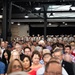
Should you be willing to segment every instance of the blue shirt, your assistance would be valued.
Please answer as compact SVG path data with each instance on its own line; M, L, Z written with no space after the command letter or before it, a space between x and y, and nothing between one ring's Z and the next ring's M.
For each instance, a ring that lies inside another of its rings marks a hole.
M5 72L5 64L4 63L0 61L0 74L4 74Z

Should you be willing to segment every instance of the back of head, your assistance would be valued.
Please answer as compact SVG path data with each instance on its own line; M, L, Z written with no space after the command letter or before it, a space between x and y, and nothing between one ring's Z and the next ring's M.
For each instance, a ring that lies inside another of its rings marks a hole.
M25 72L21 71L22 72L14 72L7 75L29 75Z
M50 61L46 64L45 71L44 75L48 75L46 74L53 75L57 75L55 74L60 75L62 75L62 68L61 64L57 59L56 61L53 57L53 60Z

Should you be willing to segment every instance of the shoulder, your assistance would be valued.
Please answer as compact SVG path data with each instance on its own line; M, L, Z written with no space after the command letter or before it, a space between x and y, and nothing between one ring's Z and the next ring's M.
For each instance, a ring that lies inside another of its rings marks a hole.
M42 74L43 75L45 70L45 66L42 67L37 70L37 75Z
M4 74L5 72L5 64L4 63L0 61L0 74Z
M32 75L36 75L36 71L35 70L31 70L28 74Z
M0 67L5 67L5 64L4 63L0 61Z

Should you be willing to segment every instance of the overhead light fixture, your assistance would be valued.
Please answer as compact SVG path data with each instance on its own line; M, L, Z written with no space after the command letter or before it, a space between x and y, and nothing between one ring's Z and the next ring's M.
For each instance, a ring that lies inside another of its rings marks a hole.
M53 17L54 16L52 12L50 13L50 17Z
M11 22L11 24L14 24L14 22Z
M20 26L20 23L16 24L19 26Z
M75 10L75 7L71 7L71 10Z
M28 18L30 17L26 15L26 16L23 17Z
M49 26L53 24L49 23Z
M72 11L71 7L69 10L70 11Z
M62 23L65 24L65 22Z
M42 7L35 7L35 10L39 11L41 8Z
M53 9L52 6L52 4L50 9L51 9L50 15L48 16L53 17L54 16L52 10Z
M67 23L64 24L67 25Z
M3 18L2 14L1 16L0 14L0 19Z
M69 8L69 11L72 11L71 6L72 8L72 4Z
M29 18L29 16L27 14L23 17L28 18Z
M41 19L40 22L42 22Z
M3 10L3 8L0 9Z

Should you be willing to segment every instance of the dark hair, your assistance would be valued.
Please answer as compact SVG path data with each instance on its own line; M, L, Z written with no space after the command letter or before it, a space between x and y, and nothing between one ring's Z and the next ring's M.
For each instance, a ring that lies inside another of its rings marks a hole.
M57 42L57 43L52 44L52 48L55 49L57 47L62 47L64 51L64 44L60 43Z
M28 59L30 62L30 67L32 63L32 62L31 58L27 55L23 55L22 60L23 62L24 58L28 58Z
M31 48L29 47L25 47L24 50L25 53L25 49L29 49L31 52Z
M69 47L71 51L71 46L70 45L66 45L65 48Z
M58 61L54 60L53 61L49 61L46 65L45 68L45 72L47 72L47 70L50 64L55 63L60 64L61 67L61 65Z
M63 54L63 50L62 50L58 47L57 47L51 51L52 54L56 52L61 52L61 54Z
M39 56L39 59L41 59L41 57L40 53L36 50L34 51L33 52L31 57L32 59L35 54Z
M5 58L4 53L7 53L8 57L8 64L10 59L11 53L12 52L8 50L4 50L3 54L2 55L2 62L6 64L7 64L7 62Z

